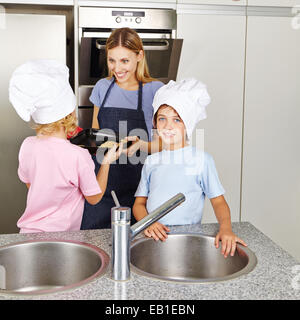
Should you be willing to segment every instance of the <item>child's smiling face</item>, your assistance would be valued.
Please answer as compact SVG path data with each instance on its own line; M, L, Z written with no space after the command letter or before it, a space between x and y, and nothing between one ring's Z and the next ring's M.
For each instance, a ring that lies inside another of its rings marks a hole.
M156 123L158 135L160 136L165 147L171 150L182 148L186 145L185 136L186 138L186 133L185 126L182 120L176 111L172 107L164 105L158 109L156 119Z

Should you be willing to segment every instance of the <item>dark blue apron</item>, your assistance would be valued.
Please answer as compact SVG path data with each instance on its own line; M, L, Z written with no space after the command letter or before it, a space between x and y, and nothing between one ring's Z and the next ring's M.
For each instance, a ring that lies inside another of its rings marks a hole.
M131 207L132 209L135 199L134 195L139 184L143 163L133 164L127 158L127 164L122 164L121 157L126 157L126 155L122 154L119 160L116 161L116 164L111 164L109 172L107 188L103 197L99 203L95 205L90 205L86 200L85 203L83 217L81 226L81 230L94 229L111 228L111 208L115 206L111 193L112 189L115 191L121 205ZM127 121L127 132L125 136L132 130L139 128L145 130L147 133L147 128L142 107L142 95L143 87L142 82L139 82L138 99L137 109L118 108L112 107L104 107L106 101L115 82L115 80L113 80L108 89L99 110L98 117L99 127L102 129L107 128L112 130L117 134L119 134L119 121ZM97 175L100 166L94 155L93 158L95 165L95 172ZM132 214L132 223L136 222Z

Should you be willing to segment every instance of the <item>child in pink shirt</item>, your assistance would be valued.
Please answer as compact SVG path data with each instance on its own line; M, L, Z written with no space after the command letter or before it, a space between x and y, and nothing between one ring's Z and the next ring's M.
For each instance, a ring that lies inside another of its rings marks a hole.
M35 123L36 136L27 137L22 143L19 154L19 164L18 173L20 180L26 184L28 188L27 202L25 211L17 223L21 233L67 231L80 230L85 198L91 204L96 204L101 200L106 188L110 164L118 158L122 151L122 144L117 151L117 145L110 149L104 158L100 169L96 177L94 170L94 164L88 151L72 144L68 141L67 136L76 129L75 96L68 82L69 72L66 66L54 60L38 60L28 62L17 68L13 74L10 82L9 93L10 100L20 117L27 122L32 118Z

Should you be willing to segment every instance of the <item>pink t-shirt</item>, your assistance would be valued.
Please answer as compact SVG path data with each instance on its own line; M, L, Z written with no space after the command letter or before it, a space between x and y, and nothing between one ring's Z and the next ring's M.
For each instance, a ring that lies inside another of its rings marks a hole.
M84 205L84 196L98 195L101 191L94 172L95 165L88 151L72 144L67 140L54 137L38 138L34 135L25 139L21 146L19 154L19 163L18 174L20 179L25 183L30 183L30 187L28 191L26 210L18 221L17 226L21 229L19 233L38 232L71 231L80 229Z

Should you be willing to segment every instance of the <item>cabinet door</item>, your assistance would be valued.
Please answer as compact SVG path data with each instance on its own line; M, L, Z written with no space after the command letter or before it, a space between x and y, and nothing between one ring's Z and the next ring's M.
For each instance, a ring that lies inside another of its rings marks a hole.
M204 149L213 156L221 182L226 192L225 197L231 209L232 221L239 221L240 203L241 156L242 134L243 86L244 74L245 16L178 14L178 38L183 38L183 46L177 78L194 77L205 83L212 100L207 109L208 118L200 122L197 129L204 129ZM204 210L203 222L212 222L216 221L210 202L207 199ZM195 145L196 140L194 135L193 144Z
M300 102L299 88L300 84L300 30L294 30L291 26L291 18L285 17L248 17L245 101L245 120L243 157L242 200L241 212L243 221L249 221L289 252L300 260L300 236L299 232L300 220L300 150L299 146Z

